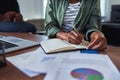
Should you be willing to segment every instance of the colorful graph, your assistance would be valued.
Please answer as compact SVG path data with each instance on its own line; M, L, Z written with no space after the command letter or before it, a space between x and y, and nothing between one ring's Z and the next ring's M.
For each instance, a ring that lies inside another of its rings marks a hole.
M77 68L79 69L75 69L71 71L72 78L73 77L77 79L75 80L103 80L104 77L103 76L101 73L95 70L87 68Z

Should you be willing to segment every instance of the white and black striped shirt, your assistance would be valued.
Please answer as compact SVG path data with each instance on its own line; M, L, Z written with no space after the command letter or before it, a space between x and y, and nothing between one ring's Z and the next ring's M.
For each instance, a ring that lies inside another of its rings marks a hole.
M75 17L76 17L80 7L80 2L73 4L69 3L69 6L68 6L64 15L63 24L63 31L64 31L68 32L69 31L73 28L73 24Z

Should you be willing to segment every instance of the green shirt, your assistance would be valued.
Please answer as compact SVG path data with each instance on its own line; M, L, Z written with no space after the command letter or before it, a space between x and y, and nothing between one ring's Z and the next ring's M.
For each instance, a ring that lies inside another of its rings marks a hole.
M89 37L89 33L90 33L97 30L101 30L101 24L100 26L101 21L100 6L100 0L80 0L81 6L77 15L74 21L73 27L75 27L78 31L78 32L82 33L86 35L86 38L88 41ZM62 31L61 30L63 26L62 26L64 14L69 4L69 0L48 0L47 7L46 6L45 22L45 29L46 31L48 36L51 37L55 37L55 36L58 31Z

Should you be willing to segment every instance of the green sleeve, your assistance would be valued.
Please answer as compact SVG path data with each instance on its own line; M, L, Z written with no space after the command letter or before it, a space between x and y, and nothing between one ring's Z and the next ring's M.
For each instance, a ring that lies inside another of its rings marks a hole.
M89 20L87 27L86 38L88 40L90 40L90 33L94 31L101 30L101 18L100 5L100 0L94 0L93 4L92 9Z
M44 24L45 28L46 31L48 36L52 38L53 37L55 37L56 33L61 30L59 29L58 24L58 23L55 16L55 11L54 0L48 0L47 7L46 6L45 20Z

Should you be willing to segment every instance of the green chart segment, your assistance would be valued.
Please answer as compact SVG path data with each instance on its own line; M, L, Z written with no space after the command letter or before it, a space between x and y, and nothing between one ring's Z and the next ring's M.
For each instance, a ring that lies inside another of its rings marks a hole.
M103 75L99 72L95 70L87 68L78 68L71 71L71 76L75 78L77 80L103 80L104 79Z

